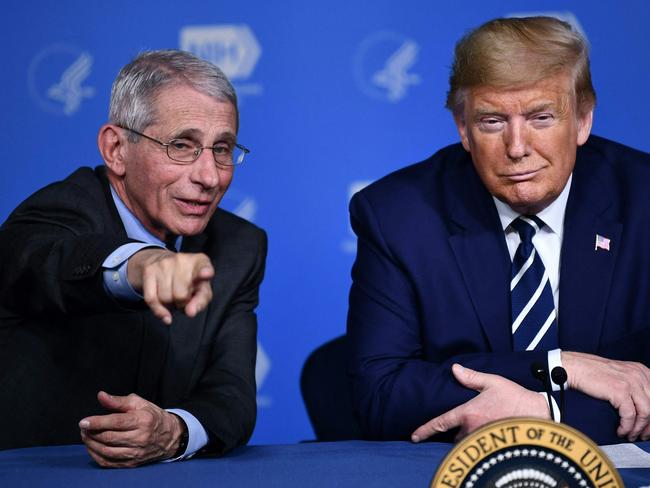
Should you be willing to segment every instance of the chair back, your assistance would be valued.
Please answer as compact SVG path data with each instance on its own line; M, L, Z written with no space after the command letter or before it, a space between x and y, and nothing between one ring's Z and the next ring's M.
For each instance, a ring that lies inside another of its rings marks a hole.
M300 384L303 400L313 428L318 441L332 441L356 439L361 439L361 430L352 410L352 406L346 370L346 336L340 336L324 344L313 351L306 360L301 373Z

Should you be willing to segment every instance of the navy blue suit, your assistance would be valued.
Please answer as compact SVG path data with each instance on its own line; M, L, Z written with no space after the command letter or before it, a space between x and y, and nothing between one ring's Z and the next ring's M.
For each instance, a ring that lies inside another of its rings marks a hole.
M364 189L353 198L350 206L352 226L358 237L358 251L352 274L348 328L353 405L367 437L377 439L405 439L421 424L474 397L477 393L458 384L450 372L454 361L478 371L498 374L536 392L543 387L529 372L532 361L546 361L547 351L513 352L510 328L509 280L511 264L503 232L493 200L476 173L469 154L458 144L446 147L424 162L399 170ZM559 314L559 346L565 351L580 351L611 358L650 363L650 155L592 135L578 151L566 212L561 256ZM567 393L563 420L600 442L617 442L618 412L608 403L572 390ZM595 248L596 233L611 240L610 251ZM451 439L451 433L437 440Z

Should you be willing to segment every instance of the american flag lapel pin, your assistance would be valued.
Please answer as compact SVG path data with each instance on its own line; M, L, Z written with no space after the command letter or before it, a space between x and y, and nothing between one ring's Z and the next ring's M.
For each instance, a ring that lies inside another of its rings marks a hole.
M602 249L600 250L610 251L610 239L602 236L598 234L596 234L595 241L595 250Z

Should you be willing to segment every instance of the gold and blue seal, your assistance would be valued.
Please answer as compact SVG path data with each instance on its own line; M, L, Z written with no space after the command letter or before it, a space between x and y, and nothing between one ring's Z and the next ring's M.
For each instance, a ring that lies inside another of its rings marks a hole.
M485 425L455 445L440 465L430 485L433 488L624 488L623 483L614 465L594 442L585 435L567 425L546 420L531 418L512 418Z

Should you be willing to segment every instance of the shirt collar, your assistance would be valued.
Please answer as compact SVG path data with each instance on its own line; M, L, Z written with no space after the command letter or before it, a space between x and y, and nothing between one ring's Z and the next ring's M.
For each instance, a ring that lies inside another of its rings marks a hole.
M555 233L561 238L563 234L563 225L564 217L572 180L572 174L571 174L564 188L560 194L553 202L540 212L537 215L546 225L551 231ZM507 227L521 214L515 211L505 203L492 196L498 212L502 227L505 233Z
M127 236L131 239L149 244L155 244L166 248L166 244L149 232L137 218L128 208L115 191L111 184L110 188L112 197L127 234ZM182 241L182 236L179 236L174 243L174 247L179 251Z

